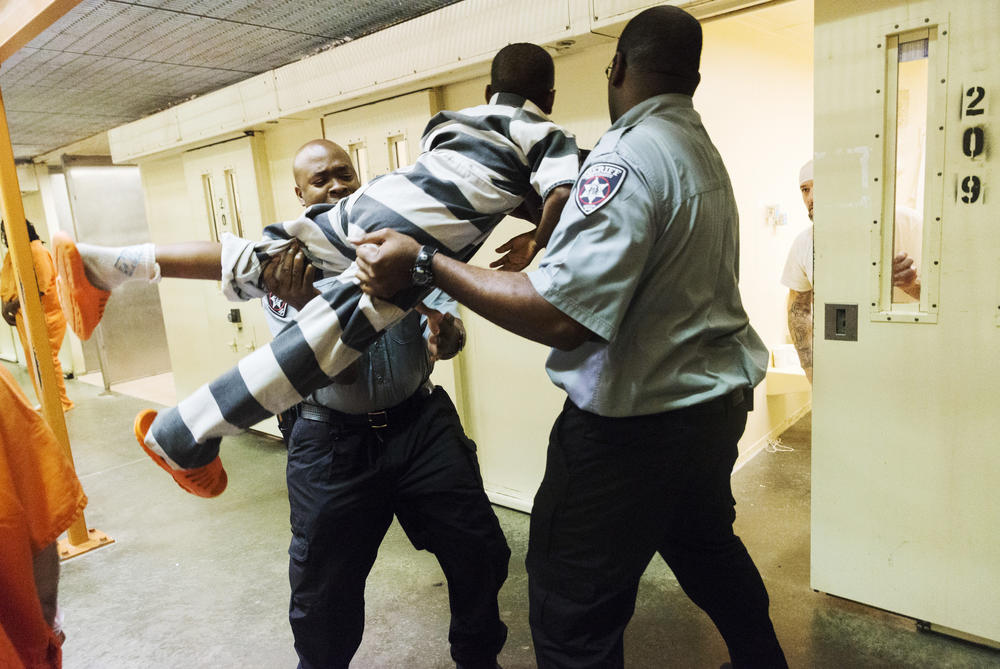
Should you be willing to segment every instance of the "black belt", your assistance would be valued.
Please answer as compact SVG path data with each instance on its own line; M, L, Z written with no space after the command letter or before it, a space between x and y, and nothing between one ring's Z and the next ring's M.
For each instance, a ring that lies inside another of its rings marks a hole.
M717 415L725 413L729 408L745 408L748 412L753 410L753 389L749 387L738 387L728 393L697 404L666 411L665 414Z
M745 387L740 387L735 389L730 393L721 399L733 408L745 407L748 412L753 410L754 400L754 395L753 388Z
M359 414L352 414L341 412L331 408L306 402L302 402L299 406L299 418L336 425L343 425L355 427L364 427L378 430L394 426L410 417L423 403L430 394L422 387L407 399L392 407L376 411Z
M708 412L715 413L726 410L728 408L745 408L748 412L753 410L753 389L748 387L739 387L726 394L706 401L698 404L673 410L673 411L697 413L702 412Z

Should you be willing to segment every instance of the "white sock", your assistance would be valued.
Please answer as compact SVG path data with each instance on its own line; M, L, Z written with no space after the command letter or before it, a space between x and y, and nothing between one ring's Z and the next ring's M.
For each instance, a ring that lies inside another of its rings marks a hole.
M155 247L153 243L147 243L122 247L108 247L77 243L77 248L80 253L88 280L95 286L104 290L111 290L125 282L140 280L156 284L160 279L160 268L155 259Z

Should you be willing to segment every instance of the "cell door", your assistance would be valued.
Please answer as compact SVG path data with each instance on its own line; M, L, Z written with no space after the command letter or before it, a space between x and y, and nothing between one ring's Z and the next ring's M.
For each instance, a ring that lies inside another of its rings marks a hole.
M128 282L116 289L113 298L109 300L98 330L90 340L81 343L88 369L100 368L105 382L110 385L169 372L170 362L167 350L161 303L155 286L140 282ZM65 181L71 207L73 227L77 242L114 246L149 242L151 235L144 206L140 172L137 167L105 164L107 159L64 156L63 161ZM141 324L141 336L137 336L137 324Z
M187 221L170 220L170 230L159 231L157 241L221 240L226 233L253 240L261 239L263 227L273 222L273 206L264 151L263 137L257 134L186 152L183 159L184 170L191 215ZM231 302L224 298L219 281L166 280L160 284L176 386L179 394L184 396L236 365L240 359L272 340L259 301ZM279 437L275 419L271 418L254 427Z
M815 331L812 504L812 587L917 619L946 630L1000 642L1000 510L995 493L1000 484L1000 413L996 407L1000 360L1000 240L996 161L1000 79L1000 3L990 0L901 2L823 0L816 2ZM893 258L904 253L915 263L918 284L893 285Z

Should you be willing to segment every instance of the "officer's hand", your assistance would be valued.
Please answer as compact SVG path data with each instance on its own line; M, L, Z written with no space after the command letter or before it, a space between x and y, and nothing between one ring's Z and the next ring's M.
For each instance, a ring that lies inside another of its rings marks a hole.
M2 315L4 320L11 326L16 326L16 315L20 309L19 298L15 297L10 301L4 301L2 305Z
M364 292L377 297L390 298L401 290L412 285L412 269L421 245L412 238L390 229L385 229L370 233L358 240L351 240L358 246L357 257L358 271L356 275Z
M535 231L528 231L512 238L495 250L498 253L507 253L503 256L489 264L490 268L496 268L501 271L520 271L528 266L539 250L535 241Z
M428 350L432 362L451 359L461 351L465 342L465 330L461 319L457 319L450 313L443 313L421 303L415 309L420 313L425 316L430 334L427 341Z
M282 253L269 261L262 272L262 278L269 291L299 310L314 297L320 293L313 285L316 273L316 269L306 258L297 239L293 244Z

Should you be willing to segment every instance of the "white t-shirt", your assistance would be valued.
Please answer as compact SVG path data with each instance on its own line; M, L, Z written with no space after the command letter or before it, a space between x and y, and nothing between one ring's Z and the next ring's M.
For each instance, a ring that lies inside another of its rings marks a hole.
M813 228L811 224L807 229L803 230L794 240L789 252L781 278L781 283L790 289L799 292L808 292L813 290Z

